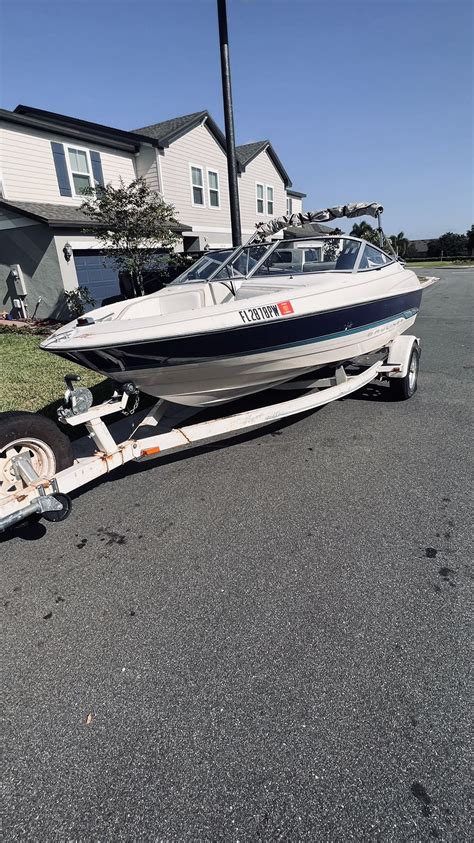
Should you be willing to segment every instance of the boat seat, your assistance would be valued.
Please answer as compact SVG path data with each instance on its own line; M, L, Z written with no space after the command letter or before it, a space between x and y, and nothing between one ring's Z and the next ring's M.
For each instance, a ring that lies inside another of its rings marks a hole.
M190 290L183 289L170 292L166 291L164 295L156 295L135 300L126 307L120 314L120 318L124 320L150 317L175 313L182 311L198 309L206 306L205 292L202 289Z
M206 306L204 292L201 290L192 290L184 292L177 292L170 295L162 296L160 299L161 312L163 315L183 311L197 309Z
M352 251L348 252L342 252L338 257L335 266L335 270L346 270L353 269L355 261L357 255L357 251Z

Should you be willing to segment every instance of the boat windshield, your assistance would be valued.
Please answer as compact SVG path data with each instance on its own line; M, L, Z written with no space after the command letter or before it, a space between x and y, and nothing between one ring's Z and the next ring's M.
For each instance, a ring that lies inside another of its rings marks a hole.
M258 265L265 255L274 248L274 243L252 245L238 249L228 249L210 252L202 257L189 269L171 283L175 284L192 283L211 279L222 280L247 277Z
M172 285L187 283L198 282L207 280L219 267L223 263L232 255L234 249L226 249L206 254L199 259L187 270L171 282Z
M353 272L356 267L360 271L384 265L393 261L393 257L389 256L377 247L348 236L325 236L296 240L280 240L269 243L260 243L233 249L225 249L208 253L201 258L188 270L172 282L173 284L194 283L207 280L225 281L231 279L285 275L292 276L331 271Z
M343 237L326 237L314 238L304 240L282 241L266 259L258 270L256 275L276 275L325 272L330 271L350 271L354 269L361 245L361 241Z

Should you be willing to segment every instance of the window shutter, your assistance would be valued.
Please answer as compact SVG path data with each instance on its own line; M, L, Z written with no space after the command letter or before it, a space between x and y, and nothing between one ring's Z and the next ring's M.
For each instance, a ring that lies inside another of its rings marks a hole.
M53 156L60 193L63 196L72 196L64 149L62 144L55 142L51 142Z
M100 153L96 151L90 151L90 156L92 167L94 183L94 186L99 186L104 187L104 180Z

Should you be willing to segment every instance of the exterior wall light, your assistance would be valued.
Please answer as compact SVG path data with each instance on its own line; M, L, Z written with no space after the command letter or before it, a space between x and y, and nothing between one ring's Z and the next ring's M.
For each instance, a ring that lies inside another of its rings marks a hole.
M62 250L65 258L66 262L69 263L73 254L73 251L70 243L66 242Z

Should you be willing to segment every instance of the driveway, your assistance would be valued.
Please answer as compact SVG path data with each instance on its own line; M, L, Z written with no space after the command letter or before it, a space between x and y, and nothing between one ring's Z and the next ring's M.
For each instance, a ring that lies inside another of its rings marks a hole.
M422 363L418 393L409 402L390 403L384 390L372 388L268 431L126 472L79 494L67 522L17 530L15 537L0 544L5 595L4 674L7 743L5 832L8 840L345 841L468 840L468 669L469 499L469 387L472 382L472 270L443 270L443 283L426 293L416 328L422 340Z

